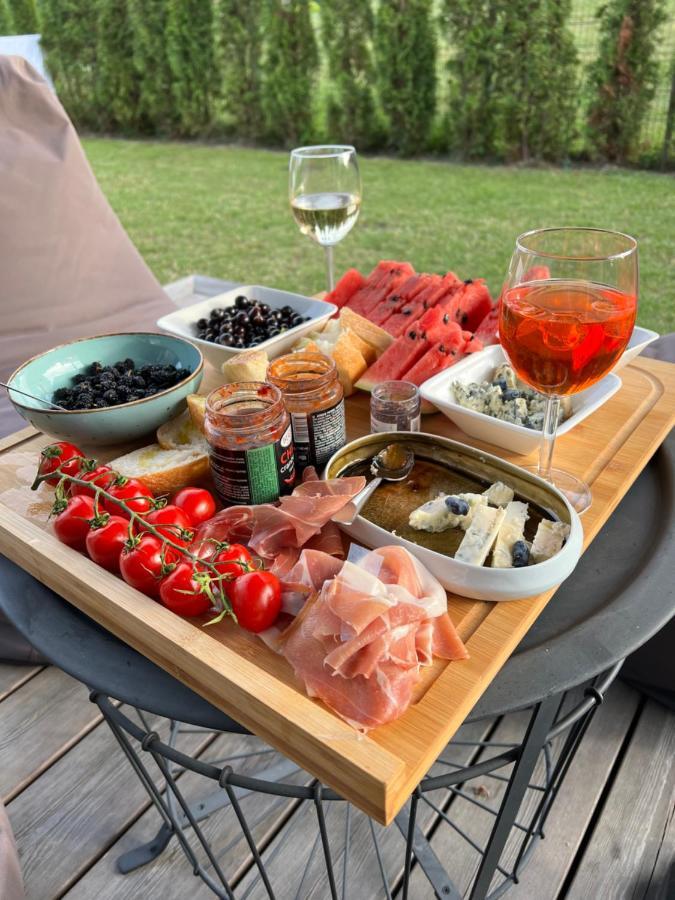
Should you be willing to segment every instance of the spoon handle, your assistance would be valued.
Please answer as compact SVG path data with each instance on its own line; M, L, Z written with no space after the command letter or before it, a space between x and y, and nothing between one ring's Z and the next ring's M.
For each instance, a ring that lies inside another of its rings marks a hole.
M335 521L339 521L342 524L348 525L352 524L370 497L382 482L382 477L375 477L357 494L353 498L351 504L351 513L349 505L346 509L344 518L339 514L335 517Z
M13 391L29 398L45 404L56 410L64 410L64 407L42 398L37 397L31 394L9 385L3 382L0 382L0 386L3 387L9 391Z

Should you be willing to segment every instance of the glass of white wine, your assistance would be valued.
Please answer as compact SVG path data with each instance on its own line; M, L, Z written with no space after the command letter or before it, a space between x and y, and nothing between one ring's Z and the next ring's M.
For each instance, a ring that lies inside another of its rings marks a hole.
M333 255L333 247L349 233L358 218L361 200L361 181L355 148L348 145L322 146L299 147L291 151L289 167L289 197L293 215L302 233L306 235L324 247L326 257L328 292L332 291L335 285Z

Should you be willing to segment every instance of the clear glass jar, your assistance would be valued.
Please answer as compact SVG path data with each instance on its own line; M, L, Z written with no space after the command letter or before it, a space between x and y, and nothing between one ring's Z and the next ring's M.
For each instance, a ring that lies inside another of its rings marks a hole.
M292 491L296 477L294 451L290 418L278 388L263 382L238 382L216 389L206 398L205 433L210 446L210 461L212 476L218 493L225 504L255 504L272 502Z
M332 455L346 443L346 427L343 389L338 377L334 360L320 353L300 351L280 357L273 361L268 368L267 380L281 391L285 405L291 417L296 463L299 474L308 466L313 466L320 472Z
M371 394L370 410L371 432L375 433L389 431L419 431L421 422L420 406L421 402L418 388L410 382L399 380L382 382L374 387Z

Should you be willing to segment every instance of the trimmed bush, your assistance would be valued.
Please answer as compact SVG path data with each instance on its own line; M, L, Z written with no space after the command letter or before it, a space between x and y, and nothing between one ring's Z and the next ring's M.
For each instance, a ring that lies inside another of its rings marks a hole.
M212 90L211 85L215 78L215 69L213 31L213 14L210 0L168 0L165 38L168 67L171 74L171 94L174 103L178 133L184 136L206 135L212 127L211 111Z
M246 4L238 0L220 0L217 12L217 27L219 55L223 78L223 97L225 108L231 120L231 127L237 137L248 140L257 140L264 134L264 118L261 94L263 43L263 18L266 0L247 0Z
M589 69L589 81L591 96L588 113L589 139L595 155L617 162L629 161L635 156L642 123L654 94L658 68L654 55L657 30L666 18L663 0L609 0L606 6L597 11L602 23L598 57Z
M327 52L330 89L327 99L327 124L330 141L354 144L358 149L365 150L379 146L386 137L375 97L376 73L372 50L372 41L374 29L374 17L370 4L361 0L323 0L320 6L322 42Z
M423 151L427 146L435 113L436 95L436 36L432 21L431 0L381 0L377 13L375 43L382 106L389 123L389 139L391 147L405 155L412 155Z
M262 96L266 122L266 135L273 143L285 146L293 146L311 140L314 119L313 102L316 72L318 64L318 51L308 3L304 0L267 0L265 15L265 29L266 47Z
M36 5L36 0L12 0L9 4L12 13L14 29L15 34L37 34L40 30Z
M166 0L126 0L131 34L131 52L137 81L138 101L138 125L141 130L148 133L173 134L176 129L176 116L171 88L172 77L168 62L166 49L167 7Z
M115 0L114 4L106 0L97 0L96 59L94 78L95 113L103 130L127 133L137 132L140 128L139 105L139 85L131 51L132 45L132 30L127 8L127 0Z
M15 34L14 20L8 0L0 0L0 36L6 36Z

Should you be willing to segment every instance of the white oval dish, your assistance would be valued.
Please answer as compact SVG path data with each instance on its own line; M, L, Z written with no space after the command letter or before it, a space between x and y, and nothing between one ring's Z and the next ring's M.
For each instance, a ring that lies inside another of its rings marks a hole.
M498 457L444 437L424 433L394 432L369 435L352 441L330 458L323 477L335 477L358 460L368 458L389 443L403 441L413 448L416 441L421 444L435 446L438 451L451 456L456 467L475 475L486 482L501 480L513 487L520 497L552 510L558 518L570 526L570 534L561 550L547 561L522 568L496 568L468 564L414 543L371 522L360 515L349 525L339 525L351 538L372 549L394 543L409 550L435 575L447 590L472 599L494 601L513 600L540 594L562 583L573 571L581 555L583 543L583 527L578 515L561 492L552 485L535 475Z
M420 389L421 396L431 403L456 424L469 436L522 455L527 455L537 450L540 444L541 432L495 418L484 413L468 409L455 402L452 383L458 381L465 384L490 380L496 368L507 360L501 345L494 345L467 357L423 383ZM562 437L612 397L622 385L621 378L610 373L591 387L571 397L572 415L559 425L557 434Z
M157 321L157 326L164 331L190 340L200 348L205 358L213 365L218 368L228 359L246 351L243 349L224 346L198 338L195 333L196 322L201 318L208 318L212 309L232 306L239 295L265 303L275 310L288 305L304 317L310 316L309 320L248 349L264 350L271 359L290 351L298 339L314 330L319 330L327 320L338 311L334 304L293 293L256 285L242 285L233 289L183 308L164 316Z

